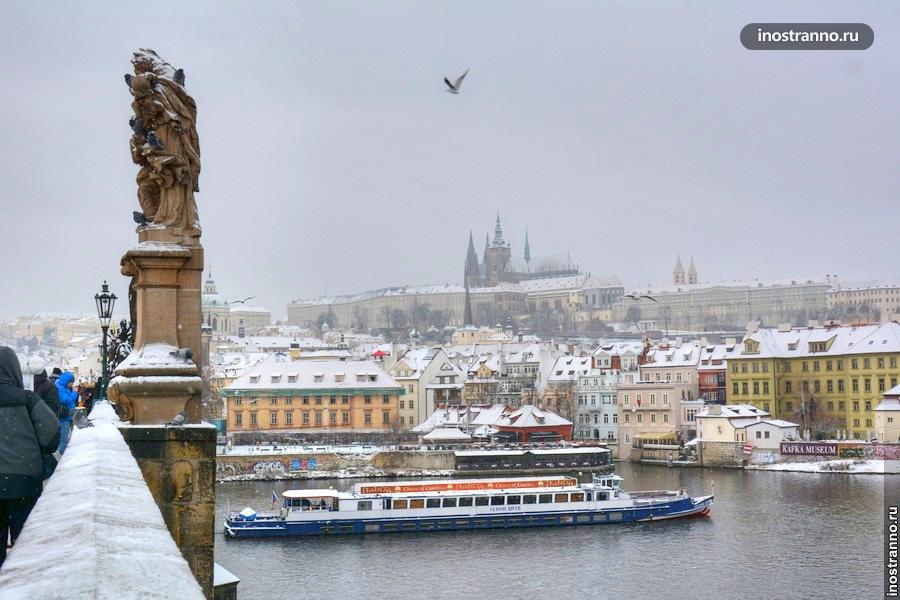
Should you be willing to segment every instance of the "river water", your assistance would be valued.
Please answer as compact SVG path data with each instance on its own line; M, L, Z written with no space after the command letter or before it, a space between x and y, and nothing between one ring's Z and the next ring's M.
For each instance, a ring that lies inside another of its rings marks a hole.
M680 469L622 463L616 466L625 490L686 488L692 495L716 493L716 503L710 518L637 524L398 534L318 538L283 538L226 540L218 527L215 559L241 579L238 589L240 600L384 598L394 600L453 598L500 599L552 598L627 599L847 599L880 597L882 586L882 518L885 476L783 473L732 470ZM238 482L217 484L217 509L219 525L228 507L237 511L248 505L263 511L271 508L271 492L300 487L349 487L356 480L323 480L292 482Z

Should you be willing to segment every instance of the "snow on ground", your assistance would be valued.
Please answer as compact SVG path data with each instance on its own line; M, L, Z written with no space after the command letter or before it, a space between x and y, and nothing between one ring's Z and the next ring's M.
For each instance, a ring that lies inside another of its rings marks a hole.
M816 473L878 474L900 474L900 461L889 461L874 459L867 460L853 459L832 460L809 462L795 462L766 465L751 465L746 468L753 470L782 471L789 472Z

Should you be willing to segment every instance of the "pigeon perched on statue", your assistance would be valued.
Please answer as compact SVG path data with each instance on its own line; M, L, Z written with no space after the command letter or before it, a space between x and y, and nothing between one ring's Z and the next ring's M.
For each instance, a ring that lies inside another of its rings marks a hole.
M133 219L135 223L141 226L148 225L149 221L143 212L133 211Z
M186 420L186 414L184 411L180 411L167 425L176 426L181 426L185 424Z
M190 361L193 357L193 351L189 348L181 348L177 350L170 352L171 355L181 359L185 361Z
M183 68L178 68L174 74L173 79L178 85L185 86L185 74Z
M153 131L149 131L146 135L146 140L149 145L153 148L158 150L164 147L162 143Z

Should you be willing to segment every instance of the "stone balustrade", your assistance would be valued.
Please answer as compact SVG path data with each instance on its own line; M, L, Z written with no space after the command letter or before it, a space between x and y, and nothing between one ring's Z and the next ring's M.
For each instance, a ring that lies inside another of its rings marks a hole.
M160 599L203 600L204 594L169 532L138 465L118 428L120 423L109 403L101 402L94 407L90 418L95 427L74 430L66 452L28 520L22 533L0 571L0 595L4 600L23 599L115 598L119 600L150 597Z

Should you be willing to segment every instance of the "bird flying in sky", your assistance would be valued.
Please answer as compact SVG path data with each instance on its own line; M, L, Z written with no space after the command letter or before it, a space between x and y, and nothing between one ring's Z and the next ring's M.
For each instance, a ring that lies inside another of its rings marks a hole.
M648 295L640 295L640 296L633 294L628 294L624 297L634 300L638 300L642 298L644 298L650 300L654 302L658 302L658 300Z
M445 84L447 85L449 89L445 90L449 93L458 94L463 81L470 69L465 69L467 70L452 83L446 76L444 79Z

